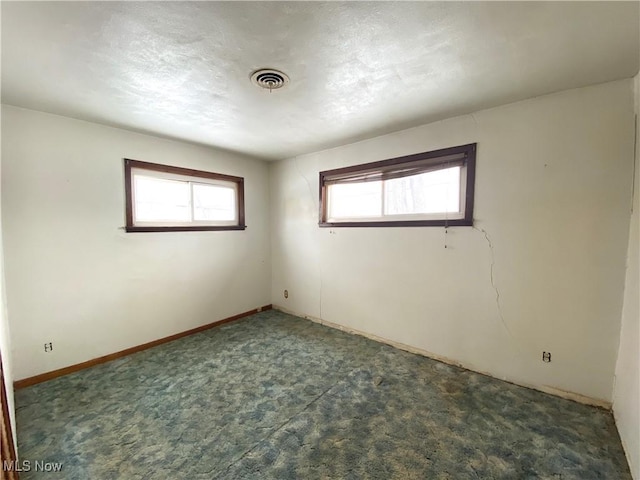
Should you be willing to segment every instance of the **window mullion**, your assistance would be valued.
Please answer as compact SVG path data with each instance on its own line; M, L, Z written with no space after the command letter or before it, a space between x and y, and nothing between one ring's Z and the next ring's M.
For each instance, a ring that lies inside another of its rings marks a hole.
M190 215L191 213L190 221L193 222L195 217L194 212L194 199L193 186L193 182L187 182L189 183L190 191Z
M385 217L385 189L384 187L385 183L385 179L381 180L381 217Z

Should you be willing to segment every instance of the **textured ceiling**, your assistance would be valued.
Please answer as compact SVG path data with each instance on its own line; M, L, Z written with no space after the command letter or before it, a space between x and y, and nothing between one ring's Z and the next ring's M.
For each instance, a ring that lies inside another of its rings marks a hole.
M2 2L2 102L10 104L225 148L268 159L279 159L314 151L456 115L556 91L634 76L640 67L639 3L595 2L470 3L406 2ZM251 72L261 67L278 68L291 76L290 86L270 94L249 83Z

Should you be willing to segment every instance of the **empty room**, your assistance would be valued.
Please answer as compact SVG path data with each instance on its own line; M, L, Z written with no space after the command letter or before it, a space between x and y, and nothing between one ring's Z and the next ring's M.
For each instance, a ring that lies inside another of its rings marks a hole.
M0 372L2 479L126 480L291 479L507 479L640 480L640 298L639 273L640 2L110 2L1 2Z

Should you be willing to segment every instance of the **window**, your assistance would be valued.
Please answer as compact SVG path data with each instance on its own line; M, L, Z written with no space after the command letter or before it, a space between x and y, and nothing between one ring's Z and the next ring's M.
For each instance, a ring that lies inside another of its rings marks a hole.
M244 208L244 179L239 177L125 159L126 227L127 232L222 230L236 230L245 229Z
M472 226L473 220L474 184L476 143L333 170L320 172L320 226Z

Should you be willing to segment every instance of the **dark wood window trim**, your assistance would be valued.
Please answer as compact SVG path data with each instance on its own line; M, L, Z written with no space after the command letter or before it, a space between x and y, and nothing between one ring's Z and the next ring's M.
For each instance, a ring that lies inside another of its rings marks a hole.
M9 480L17 480L19 476L17 468L18 465L15 447L13 440L13 435L4 376L4 367L0 353L0 400L2 411L2 415L0 433L1 438L0 447L0 465L2 472L1 478Z
M245 218L244 185L244 178L240 177L210 172L134 160L124 158L126 217L125 231L130 232L173 232L196 231L211 231L242 230L246 229ZM238 223L234 225L200 225L160 226L136 226L134 221L133 206L133 198L132 171L135 168L190 177L194 177L232 182L237 184Z
M473 226L474 189L475 181L476 151L477 143L464 145L374 162L319 172L319 227L398 227L431 226ZM343 177L347 177L368 172L393 172L394 167L400 167L404 164L413 164L417 162L424 167L436 167L450 162L445 158L461 154L465 155L462 163L466 168L465 203L464 218L449 219L398 220L327 222L327 180Z

